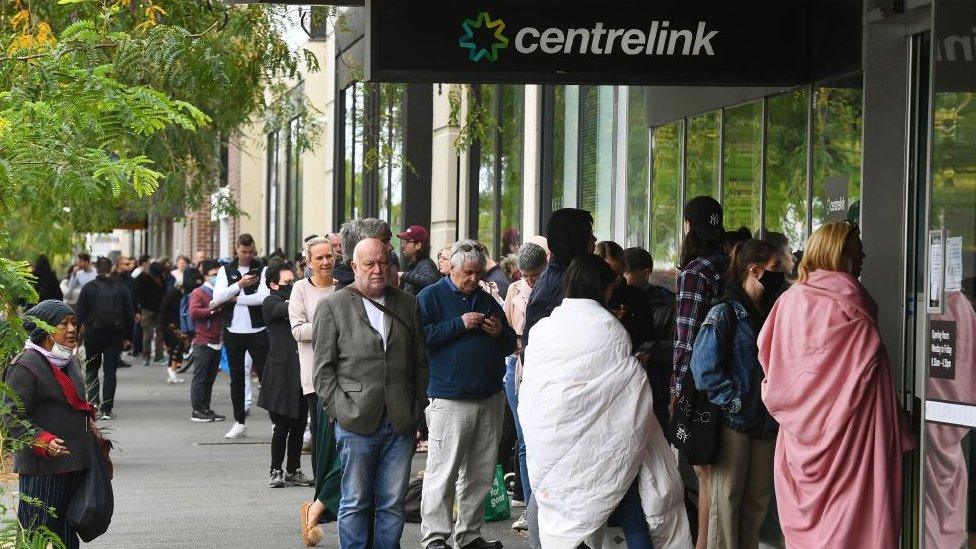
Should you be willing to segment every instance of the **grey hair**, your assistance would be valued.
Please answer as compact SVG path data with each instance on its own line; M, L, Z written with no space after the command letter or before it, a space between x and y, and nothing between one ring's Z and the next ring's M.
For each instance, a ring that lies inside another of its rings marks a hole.
M304 244L303 255L306 260L311 259L311 249L316 246L322 244L329 244L330 248L332 247L331 242L327 237L323 236L316 236L308 239Z
M483 245L475 240L467 239L456 242L451 248L450 257L452 268L461 268L465 263L474 262L478 265L480 270L483 272L487 264L487 258L485 249ZM467 250L462 250L463 246L471 248Z
M392 237L392 232L387 222L376 218L366 218L364 219L356 219L348 221L342 225L339 233L342 242L343 258L343 262L348 263L353 260L355 247L363 240L367 238L375 238L381 240Z
M534 272L541 271L547 265L547 258L545 250L537 244L531 242L523 244L518 253L518 268L523 272Z

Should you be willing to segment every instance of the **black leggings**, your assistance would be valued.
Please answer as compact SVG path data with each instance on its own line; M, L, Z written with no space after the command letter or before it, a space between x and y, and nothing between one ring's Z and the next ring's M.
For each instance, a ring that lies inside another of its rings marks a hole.
M287 472L293 473L300 468L303 437L307 420L307 409L303 400L302 408L306 413L300 418L294 418L269 412L270 418L273 424L273 431L271 445L272 458L271 465L272 470L282 469L282 465L285 458L287 448Z

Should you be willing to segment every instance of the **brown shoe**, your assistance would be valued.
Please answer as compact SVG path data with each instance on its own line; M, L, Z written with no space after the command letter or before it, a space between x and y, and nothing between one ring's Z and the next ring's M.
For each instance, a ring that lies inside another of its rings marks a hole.
M313 547L317 545L322 541L323 537L322 529L318 526L309 527L309 521L308 517L312 502L303 502L300 507L300 511L301 531L303 543L308 547Z

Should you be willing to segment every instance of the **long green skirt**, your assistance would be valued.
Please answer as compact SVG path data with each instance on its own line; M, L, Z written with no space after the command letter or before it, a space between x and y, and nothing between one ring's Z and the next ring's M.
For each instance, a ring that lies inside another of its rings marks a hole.
M334 427L320 399L316 407L317 419L317 429L315 435L316 454L315 481L315 499L323 503L327 510L327 516L334 521L338 515L341 490L341 466L335 439Z

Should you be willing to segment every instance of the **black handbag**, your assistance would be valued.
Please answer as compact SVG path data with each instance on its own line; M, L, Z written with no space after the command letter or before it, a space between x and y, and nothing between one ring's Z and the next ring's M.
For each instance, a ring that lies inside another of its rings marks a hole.
M87 543L93 540L106 532L111 522L114 511L114 496L112 484L100 445L93 434L89 437L91 449L91 462L73 496L69 502L66 511L66 518L73 525L81 539Z
M719 456L719 440L722 424L722 410L710 401L706 393L696 389L690 367L683 380L681 392L678 397L671 419L670 428L673 444L691 465L711 465L717 463ZM730 361L737 320L731 305L726 303L732 317L726 332L726 347L723 359L723 366L727 368Z

